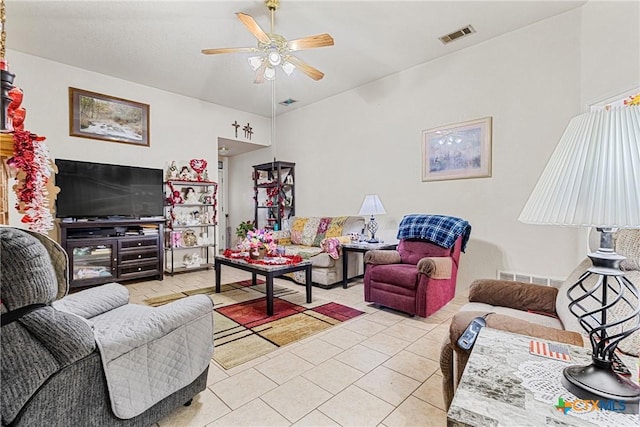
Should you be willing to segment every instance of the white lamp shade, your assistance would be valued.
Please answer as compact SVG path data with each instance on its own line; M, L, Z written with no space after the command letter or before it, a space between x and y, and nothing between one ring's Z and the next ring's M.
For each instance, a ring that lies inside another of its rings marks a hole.
M518 219L526 223L556 225L587 226L615 228L629 228L640 227L640 106L623 106L607 110L585 113L573 118L567 127Z
M379 195L366 195L359 212L359 215L368 215L385 214L386 212L378 196Z
M281 66L287 76L290 76L293 72L295 69L295 65L294 65L290 62L287 61L283 62Z
M248 61L253 71L257 71L263 63L263 58L257 56L253 56L248 58Z
M274 68L267 66L264 70L264 78L267 80L274 80L276 76L276 72Z

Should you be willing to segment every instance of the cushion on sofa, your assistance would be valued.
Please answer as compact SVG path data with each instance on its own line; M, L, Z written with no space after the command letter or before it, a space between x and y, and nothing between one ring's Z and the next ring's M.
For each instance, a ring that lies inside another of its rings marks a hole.
M295 245L302 245L302 235L305 228L306 223L308 222L308 218L304 217L295 217L292 223L290 231L290 235L291 243Z
M481 302L496 306L508 307L517 310L530 310L552 314L556 314L556 300L559 289L552 287L546 287L534 284L528 283L490 279L475 280L470 286L469 291L469 302ZM508 292L504 291L508 288Z
M348 217L343 216L341 217L295 217L291 229L291 243L296 245L313 246L319 246L323 239L327 237L337 237L343 235L343 229Z
M316 235L320 222L321 218L317 217L309 217L305 223L301 238L300 244L308 246L312 246L315 240Z
M529 336L534 337L581 346L584 344L580 334L570 331L566 331L553 326L548 326L544 324L538 323L531 317L524 319L521 317L513 317L515 310L506 314L483 310L480 306L473 308L466 304L462 310L455 314L451 322L449 333L451 342L455 343L462 334L471 321L476 317L485 315L490 312L486 317L487 327ZM539 320L543 320L547 316L535 315L530 316L538 316Z
M285 255L291 256L296 255L300 256L304 259L309 259L314 256L321 253L322 249L318 247L307 246L303 245L298 245L292 244L294 245L288 245L284 246L285 251Z
M323 252L319 253L311 258L309 259L312 263L312 267L325 268L332 268L336 265L336 260L327 253Z
M315 238L312 245L315 246L320 246L321 242L326 238L331 237L337 237L342 235L343 226L347 219L347 217L325 217L321 218L317 229Z
M615 232L615 249L617 253L626 255L626 260L622 261L620 266L623 271L631 271L633 270L640 271L640 232L636 229L623 229Z
M534 323L541 326L559 329L564 329L561 321L557 318L533 312L524 311L506 307L499 306L478 302L471 302L463 306L459 311L475 311L487 313L494 313L507 316L524 321Z

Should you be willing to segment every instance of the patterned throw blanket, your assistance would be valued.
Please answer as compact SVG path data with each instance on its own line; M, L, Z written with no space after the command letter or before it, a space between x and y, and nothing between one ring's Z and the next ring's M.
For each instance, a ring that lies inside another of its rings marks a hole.
M397 240L408 239L424 239L445 248L451 248L454 244L458 237L462 236L462 250L464 253L471 231L471 225L465 220L456 217L437 215L412 214L404 216L399 225L397 236Z
M332 258L336 260L339 259L341 252L341 242L339 238L332 237L326 238L322 240L320 244L320 248L325 252Z

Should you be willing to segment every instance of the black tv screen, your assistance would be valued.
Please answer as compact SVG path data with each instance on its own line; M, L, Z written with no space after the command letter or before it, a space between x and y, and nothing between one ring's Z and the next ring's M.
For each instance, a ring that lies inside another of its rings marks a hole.
M157 169L106 164L70 160L58 159L55 162L59 172L55 175L55 183L60 189L56 201L56 217L61 218L97 218L122 217L133 218L159 216L163 215L164 194L163 189L163 170Z

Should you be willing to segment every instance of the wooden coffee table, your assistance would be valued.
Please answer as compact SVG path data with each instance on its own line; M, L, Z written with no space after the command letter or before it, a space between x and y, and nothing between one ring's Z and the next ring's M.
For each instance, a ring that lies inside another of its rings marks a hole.
M249 263L242 259L235 259L222 256L215 256L215 260L214 264L215 272L216 293L221 293L221 266L223 265L251 272L252 276L252 284L254 287L257 283L257 275L265 276L266 280L267 300L267 316L273 315L273 300L274 296L273 287L273 279L287 273L305 270L306 302L311 304L312 300L312 288L311 279L312 265L310 261L304 261L291 265L266 265Z

